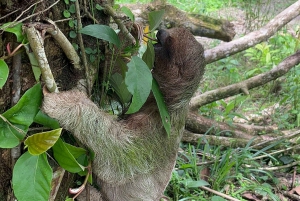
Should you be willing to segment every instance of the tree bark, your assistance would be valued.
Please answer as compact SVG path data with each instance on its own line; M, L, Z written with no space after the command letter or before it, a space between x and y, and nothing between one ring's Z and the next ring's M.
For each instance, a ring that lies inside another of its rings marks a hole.
M235 40L228 43L224 43L214 48L205 51L205 58L207 64L235 54L251 47L266 40L279 30L285 25L296 17L300 14L300 0L299 0L287 8L270 21L267 25L256 31L250 33L245 36Z
M247 95L249 94L249 90L259 86L261 86L285 74L292 68L296 65L300 63L300 50L294 54L288 57L279 64L279 65L268 72L264 73L258 75L238 83L230 85L206 92L202 94L192 98L190 105L191 110L195 110L200 107L204 105L224 98L243 93Z

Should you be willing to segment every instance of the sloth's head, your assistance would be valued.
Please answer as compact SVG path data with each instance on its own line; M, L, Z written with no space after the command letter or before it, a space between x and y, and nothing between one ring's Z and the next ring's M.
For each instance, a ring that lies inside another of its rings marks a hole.
M153 71L153 76L158 82L168 107L170 111L186 106L189 102L193 94L197 88L204 72L205 61L203 48L201 44L197 42L193 35L186 29L182 28L175 28L167 30L158 30L157 37L158 43L154 45L155 55L155 61Z

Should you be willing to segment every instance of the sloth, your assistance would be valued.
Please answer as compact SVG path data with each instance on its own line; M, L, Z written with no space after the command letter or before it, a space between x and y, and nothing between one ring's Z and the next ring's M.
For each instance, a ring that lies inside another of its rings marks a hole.
M160 200L169 181L176 161L177 153L185 125L185 121L190 100L198 87L204 72L205 62L203 46L198 43L190 32L183 28L173 28L169 30L159 30L157 34L158 43L154 45L155 59L152 74L158 83L170 115L171 131L169 137L164 129L154 97L150 95L143 107L137 112L121 120L104 112L83 93L77 90L73 90L57 93L45 93L43 102L42 110L51 117L57 119L62 127L72 133L81 142L95 152L95 158L93 162L93 173L96 178L96 182L100 187L101 196L104 201L153 201Z

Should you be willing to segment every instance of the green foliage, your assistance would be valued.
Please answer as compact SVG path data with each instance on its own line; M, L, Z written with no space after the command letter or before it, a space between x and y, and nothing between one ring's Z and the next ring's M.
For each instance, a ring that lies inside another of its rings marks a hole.
M122 6L121 9L121 11L129 17L132 22L136 21L135 20L135 17L131 10L127 7L126 6Z
M118 47L120 47L121 43L118 36L115 31L111 28L105 25L100 25L94 24L96 25L88 25L81 29L80 32L80 33L84 34L100 39L105 40L117 46Z
M159 25L161 22L163 18L164 13L165 11L163 10L159 10L161 11L153 11L148 14L149 24L150 28L149 26L150 32L155 30Z
M165 103L161 92L160 91L159 86L156 80L153 79L152 84L152 91L154 96L157 103L160 114L160 116L162 120L163 125L169 137L171 128L170 118L167 107Z
M60 139L58 139L58 140L52 148L53 148L53 150L54 156L57 161L61 167L62 167L68 171L73 173L77 173L83 171L85 168L77 161L75 157L78 157L78 151L74 151L75 148L69 149L67 145Z
M29 127L32 123L36 114L39 110L39 105L40 107L42 97L40 84L36 84L36 85L27 91L21 98L16 105L11 108L1 115L0 122L0 148L11 148L17 146L20 142L25 136Z
M47 158L45 153L35 156L32 155L28 152L27 152L21 156L16 163L14 167L13 174L12 183L14 191L16 198L20 201L46 200L48 200L50 194L52 175L52 170L48 163Z
M6 23L1 26L0 25L0 30L2 30L6 32L14 33L17 38L17 42L21 43L21 42L25 44L27 42L23 33L22 26L24 24L20 23L12 26L13 27L8 27L13 24L13 22L10 22Z
M0 60L0 91L6 82L8 77L9 71L9 69L5 61L1 59Z
M142 59L136 56L131 57L131 61L127 64L128 68L125 79L125 83L128 89L128 90L133 96L131 104L126 114L130 114L138 111L146 101L150 93L150 92L152 85L152 75L150 70L147 65L146 65Z

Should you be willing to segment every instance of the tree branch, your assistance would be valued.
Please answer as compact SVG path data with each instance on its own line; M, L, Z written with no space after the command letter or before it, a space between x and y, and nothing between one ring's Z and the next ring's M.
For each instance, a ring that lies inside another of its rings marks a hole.
M266 40L279 30L286 24L296 17L300 14L300 0L299 0L293 4L279 14L266 25L260 29L256 31L250 33L245 36L235 40L228 43L224 43L214 48L205 51L205 59L207 64L216 61L234 54L249 48L261 42Z
M190 106L191 110L195 110L201 106L224 98L239 94L243 92L243 88L248 90L265 84L282 76L288 72L291 68L300 63L300 51L299 51L294 54L288 57L279 64L279 65L268 72L264 73L258 75L238 83L230 85L206 92L202 94L192 98ZM300 0L299 3L300 5Z

